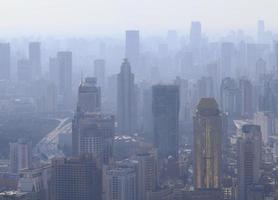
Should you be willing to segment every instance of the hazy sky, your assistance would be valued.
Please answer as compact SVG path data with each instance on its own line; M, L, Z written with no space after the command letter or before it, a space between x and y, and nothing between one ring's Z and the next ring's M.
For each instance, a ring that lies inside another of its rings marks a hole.
M0 34L14 33L25 34L100 34L104 33L108 35L112 33L118 33L122 32L126 29L139 29L146 33L153 33L167 30L168 29L176 29L185 32L189 30L191 20L201 20L204 30L210 33L221 32L239 28L250 31L255 30L257 19L264 19L268 28L278 32L278 20L277 16L278 0L0 0Z

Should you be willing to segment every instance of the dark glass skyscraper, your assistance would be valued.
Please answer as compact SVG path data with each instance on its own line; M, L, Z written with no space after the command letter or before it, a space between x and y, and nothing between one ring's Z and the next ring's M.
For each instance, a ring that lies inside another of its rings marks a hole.
M152 102L153 124L153 131L154 135L153 142L158 151L158 156L160 159L167 158L171 156L177 159L178 157L178 148L179 130L178 132L179 118L179 85L155 85L152 89L152 94L153 98Z

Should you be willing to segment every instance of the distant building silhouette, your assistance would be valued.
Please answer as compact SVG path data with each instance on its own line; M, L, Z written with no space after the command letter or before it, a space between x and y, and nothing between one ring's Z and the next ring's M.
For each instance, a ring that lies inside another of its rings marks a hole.
M126 134L128 135L134 133L136 126L136 103L135 92L134 75L131 71L131 67L129 62L125 59L121 66L121 70L117 78L117 132L121 134Z
M61 51L63 52L58 52L57 57L58 66L59 70L59 87L58 89L59 93L63 98L64 105L66 109L69 108L70 108L72 101L72 52L68 51Z
M29 56L28 58L30 62L32 70L32 75L33 79L38 78L41 74L41 43L39 42L30 42L29 45Z
M136 67L138 66L138 62L140 51L140 38L139 31L137 30L128 30L127 32L126 30L125 45L125 57L128 59L132 66L134 66L135 70L137 71Z
M8 43L0 43L0 79L9 80L11 75L11 55L10 44Z
M105 83L106 81L105 62L106 61L102 59L98 59L94 61L94 76L96 77L97 81L97 85L100 86L101 90L104 91L105 91L106 87Z

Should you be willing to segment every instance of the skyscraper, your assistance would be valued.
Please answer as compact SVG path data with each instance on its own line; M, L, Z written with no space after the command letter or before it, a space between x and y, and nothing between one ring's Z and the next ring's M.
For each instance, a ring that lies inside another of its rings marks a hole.
M154 132L153 142L158 151L158 157L164 159L162 158L167 158L170 156L175 157L173 158L178 159L178 147L179 133L178 129L179 125L179 85L155 85L152 89L153 98L152 103L153 124Z
M201 23L197 21L193 21L192 23L191 21L190 37L190 42L191 46L193 49L197 48L199 49L201 44L202 34L202 30Z
M98 159L100 163L108 164L112 160L113 156L113 149L115 126L115 120L113 116L100 114L96 113L89 113L77 112L74 118L72 126L72 140L73 154L74 156L86 154L91 154Z
M265 75L267 70L267 66L266 68L267 65L265 60L261 58L259 58L256 62L256 80L260 80L262 77L262 75Z
M21 139L18 140L18 141L14 143L10 143L10 172L13 173L18 173L23 169L27 169L31 167L32 157L31 151L32 151L31 143L28 141Z
M194 66L193 55L191 52L184 52L181 58L181 71L182 75L180 75L184 78L189 79L196 76L196 73L194 73L194 68L193 70Z
M228 78L224 78L221 83L220 94L221 107L222 111L228 114L229 116L234 117L240 116L242 110L241 109L242 105L241 104L241 92L236 81L236 80L233 79L229 77Z
M244 78L243 78L239 80L239 86L241 93L241 100L242 110L241 115L247 117L252 117L253 111L253 97L252 93L253 89L252 85L250 81Z
M106 80L105 73L105 60L101 59L98 59L94 61L94 75L97 79L98 86L100 86L101 90L104 91L105 89L105 78Z
M49 59L49 80L54 84L57 89L60 87L58 87L59 85L59 72L58 61L56 57L52 57L50 58Z
M136 74L141 71L138 68L139 63L140 47L140 40L139 31L137 30L128 30L127 32L126 30L125 45L125 55L126 59L128 59L130 63L133 67Z
M10 44L8 43L0 43L0 79L2 79L9 80L10 78L11 65Z
M136 126L136 101L135 94L134 75L131 71L131 67L128 61L128 60L125 59L121 66L121 71L118 75L117 86L117 123L118 127L117 128L117 132L121 134L126 134L128 135L134 133Z
M29 45L29 60L31 65L32 71L32 77L35 78L39 78L37 77L41 75L41 44L38 42L30 42Z
M278 70L278 43L277 40L274 44L274 50L275 56L274 54L275 58L275 64L274 62L275 67L274 65L275 70Z
M62 95L64 101L65 107L65 108L69 108L71 104L72 94L72 52L67 51L57 52L57 59L59 71L59 86L58 90L60 95Z
M234 51L234 44L229 42L223 42L221 46L221 61L220 59L221 65L221 78L230 77L234 71L233 67Z
M79 87L78 92L78 109L79 109L84 112L96 112L101 110L101 92L100 87L97 87L96 84L97 80L95 79L97 78L87 77L84 82L82 81Z
M202 78L198 80L197 84L198 86L199 98L210 97L214 97L214 94L213 81L212 77L200 77Z
M222 153L221 144L222 138L222 121L220 113L217 102L214 98L202 98L199 103L197 107L196 115L194 117L194 179L194 183L195 189L216 189L220 188L221 184L220 182L221 178L221 159Z
M260 174L261 157L262 139L260 127L261 126L249 124L247 124L242 126L242 131L241 129L242 134L238 141L238 147L237 151L238 155L238 170L239 188L238 186L239 192L239 200L247 200L247 191L248 187L255 183L259 182Z
M263 20L259 20L257 23L257 39L258 43L264 43L265 41L264 42L265 36L265 25Z
M51 199L56 200L101 200L102 190L102 173L99 165L95 159L87 155L81 157L71 158L56 158L52 160L51 179Z
M30 82L32 79L32 68L29 60L25 59L20 59L22 60L18 60L17 65L17 80L20 82Z

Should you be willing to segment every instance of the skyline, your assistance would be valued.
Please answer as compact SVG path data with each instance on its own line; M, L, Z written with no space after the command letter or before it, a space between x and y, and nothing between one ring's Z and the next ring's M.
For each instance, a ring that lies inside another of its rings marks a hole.
M175 29L184 33L188 33L191 21L200 21L203 26L203 30L210 35L227 33L232 30L241 29L248 33L255 34L256 30L256 24L258 20L265 20L266 24L266 29L278 32L278 26L275 21L276 7L278 6L278 2L274 0L267 0L263 2L256 0L251 3L246 0L229 2L225 2L220 0L214 0L205 2L201 0L194 1L190 0L183 1L179 0L168 1L164 0L160 1L156 0L149 1L143 0L139 2L136 0L125 0L113 1L109 0L95 1L83 0L78 3L72 0L52 0L48 1L36 0L29 0L25 1L15 0L0 2L0 26L1 32L0 36L13 35L55 35L73 36L96 35L120 35L124 30L135 29L142 31L147 35L160 33L169 29ZM220 8L215 13L215 8Z

